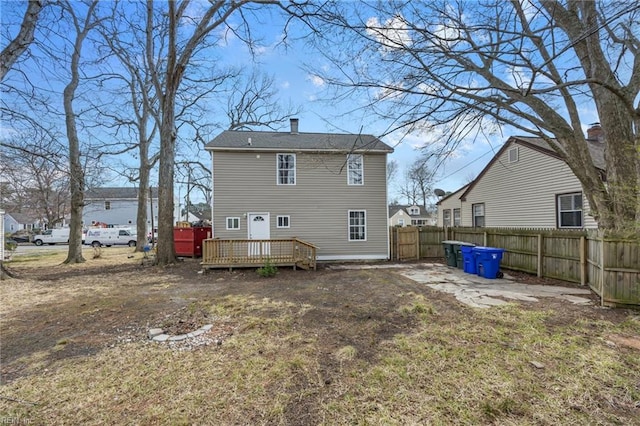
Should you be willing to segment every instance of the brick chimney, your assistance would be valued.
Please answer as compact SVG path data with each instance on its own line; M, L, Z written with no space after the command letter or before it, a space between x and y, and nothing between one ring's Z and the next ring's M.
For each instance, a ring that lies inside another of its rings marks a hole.
M291 118L290 121L290 130L291 134L298 134L299 123L299 119L297 118Z
M592 123L590 128L587 129L587 140L602 142L604 142L604 133L600 123Z

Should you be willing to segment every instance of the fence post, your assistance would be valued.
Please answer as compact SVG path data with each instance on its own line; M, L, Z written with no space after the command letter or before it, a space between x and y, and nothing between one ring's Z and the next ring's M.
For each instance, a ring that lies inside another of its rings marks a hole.
M538 234L537 261L537 277L543 277L543 239L544 238L542 234Z
M601 271L600 276L600 293L601 301L600 305L604 307L604 299L605 295L604 292L605 270L605 239L604 232L599 232L600 244L601 252L600 261L600 265L598 265Z
M483 232L483 244L484 246L488 246L488 234L485 230L485 232Z
M587 254L587 247L586 240L585 236L581 236L580 239L580 282L581 286L585 286L587 281L587 260L586 262Z
M416 241L416 260L420 260L420 234L419 229L416 225L415 230L416 237L415 235Z

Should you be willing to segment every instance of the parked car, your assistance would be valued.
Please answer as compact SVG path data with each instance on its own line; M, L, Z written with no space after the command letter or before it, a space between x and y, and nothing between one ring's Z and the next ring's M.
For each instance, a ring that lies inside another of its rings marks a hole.
M11 236L11 239L15 241L17 243L29 243L30 241L30 236L25 234L21 235L19 235L15 234Z

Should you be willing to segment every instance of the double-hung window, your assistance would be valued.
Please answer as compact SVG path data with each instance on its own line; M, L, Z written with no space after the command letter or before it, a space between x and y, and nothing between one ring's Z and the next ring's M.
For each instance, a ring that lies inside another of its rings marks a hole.
M364 185L363 174L363 154L349 154L347 157L348 181L348 185Z
M357 210L353 211L348 211L348 227L349 241L366 241L366 211L362 210Z
M290 216L286 215L281 215L283 216L278 215L280 216L277 216L277 228L290 228Z
M444 209L443 212L443 226L447 226L447 227L451 226L451 209Z
M296 158L295 154L277 154L277 185L296 185Z
M455 208L457 209L453 209L453 226L457 227L461 226L461 212L459 208Z
M485 207L484 203L481 203L477 204L473 204L472 206L473 220L473 226L476 227L484 227L485 225Z
M106 210L110 210L111 208L111 202L109 201L105 201L104 204L104 209Z
M582 228L583 224L582 193L574 193L570 194L557 195L557 222L559 228Z

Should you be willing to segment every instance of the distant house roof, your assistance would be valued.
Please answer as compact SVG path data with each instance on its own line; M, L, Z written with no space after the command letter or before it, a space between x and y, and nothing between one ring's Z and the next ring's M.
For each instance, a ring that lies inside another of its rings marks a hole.
M5 212L6 216L10 216L19 224L32 224L38 221L38 217L29 213L17 212Z
M390 205L389 208L389 217L391 217L401 210L405 211L409 216L414 217L419 217L428 216L428 214L425 207L424 206L414 205ZM408 212L410 207L415 207L419 208L419 214L415 215L416 214L412 215Z
M99 187L95 188L92 188L86 191L84 196L85 200L112 200L116 199L120 200L125 199L130 199L135 200L138 198L139 188L131 187ZM158 197L158 187L151 188L154 199Z
M293 151L362 152L392 153L393 149L373 135L357 134L308 133L253 131L224 131L205 146L205 149L212 151L238 150L245 151Z
M444 201L452 197L456 194L459 193L467 188L470 184L471 183L467 184L455 191L450 193L439 200L436 204L437 205L441 204Z

